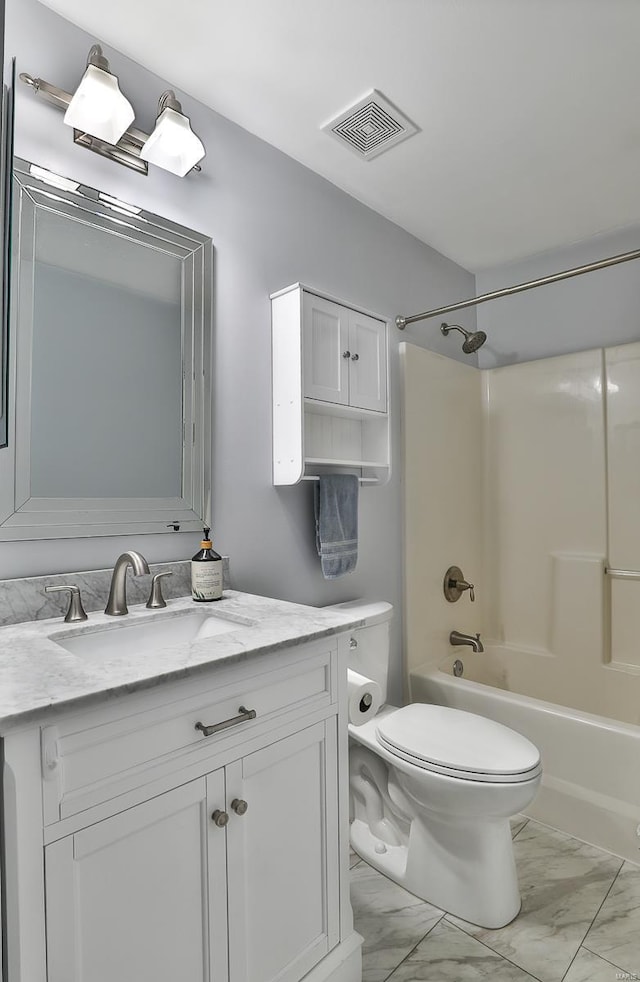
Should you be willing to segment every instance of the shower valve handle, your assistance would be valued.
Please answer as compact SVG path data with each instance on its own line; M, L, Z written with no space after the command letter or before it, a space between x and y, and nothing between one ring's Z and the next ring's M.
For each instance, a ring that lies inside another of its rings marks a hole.
M457 566L451 566L446 572L443 585L445 598L450 602L455 602L460 599L464 591L469 591L469 596L472 603L475 599L475 591L474 584L465 580L461 569Z
M474 584L468 582L464 580L455 580L455 586L459 591L469 590L469 597L471 602L474 602L475 600Z

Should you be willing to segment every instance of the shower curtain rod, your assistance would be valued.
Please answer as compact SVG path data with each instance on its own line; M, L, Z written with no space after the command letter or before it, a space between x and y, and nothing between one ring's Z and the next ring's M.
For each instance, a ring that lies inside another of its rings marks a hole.
M404 330L406 326L415 322L440 315L478 305L485 302L512 295L545 285L604 268L640 258L640 249L634 251L621 254L534 280L497 290L463 301L432 309L422 313L407 317L399 315L395 319L396 327L400 330Z

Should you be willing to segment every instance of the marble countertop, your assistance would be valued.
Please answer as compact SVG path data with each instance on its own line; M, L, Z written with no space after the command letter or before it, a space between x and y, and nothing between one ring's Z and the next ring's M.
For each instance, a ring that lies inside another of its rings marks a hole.
M185 678L221 662L228 664L286 647L332 635L362 623L353 610L311 607L233 591L225 591L222 600L213 604L196 604L188 597L168 601L167 608L157 611L147 610L144 605L129 607L129 616L113 618L101 612L90 613L89 620L78 624L66 624L58 618L10 625L0 628L0 732L33 719L43 719L53 710L76 708L85 702L148 688L165 681ZM232 629L216 636L162 646L136 656L119 654L115 644L113 652L88 657L68 651L57 642L106 629L115 634L121 629L204 610L233 623Z

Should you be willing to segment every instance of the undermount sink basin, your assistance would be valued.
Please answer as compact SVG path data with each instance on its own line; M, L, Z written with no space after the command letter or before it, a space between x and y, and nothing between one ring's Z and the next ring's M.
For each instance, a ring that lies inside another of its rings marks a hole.
M72 636L51 638L58 644L70 652L84 657L125 656L144 655L176 644L194 642L236 630L240 626L237 622L207 611L196 610L178 613L173 616L144 621L129 625L116 624Z

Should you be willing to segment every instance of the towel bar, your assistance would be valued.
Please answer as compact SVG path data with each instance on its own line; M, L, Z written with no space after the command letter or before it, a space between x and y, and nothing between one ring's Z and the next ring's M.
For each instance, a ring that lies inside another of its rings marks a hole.
M628 579L635 579L640 580L640 571L616 569L607 567L605 567L604 573L615 578Z
M360 484L371 483L375 484L380 483L378 479L373 477L369 478L365 477L358 477L359 482ZM319 475L306 475L301 478L302 481L319 481Z

